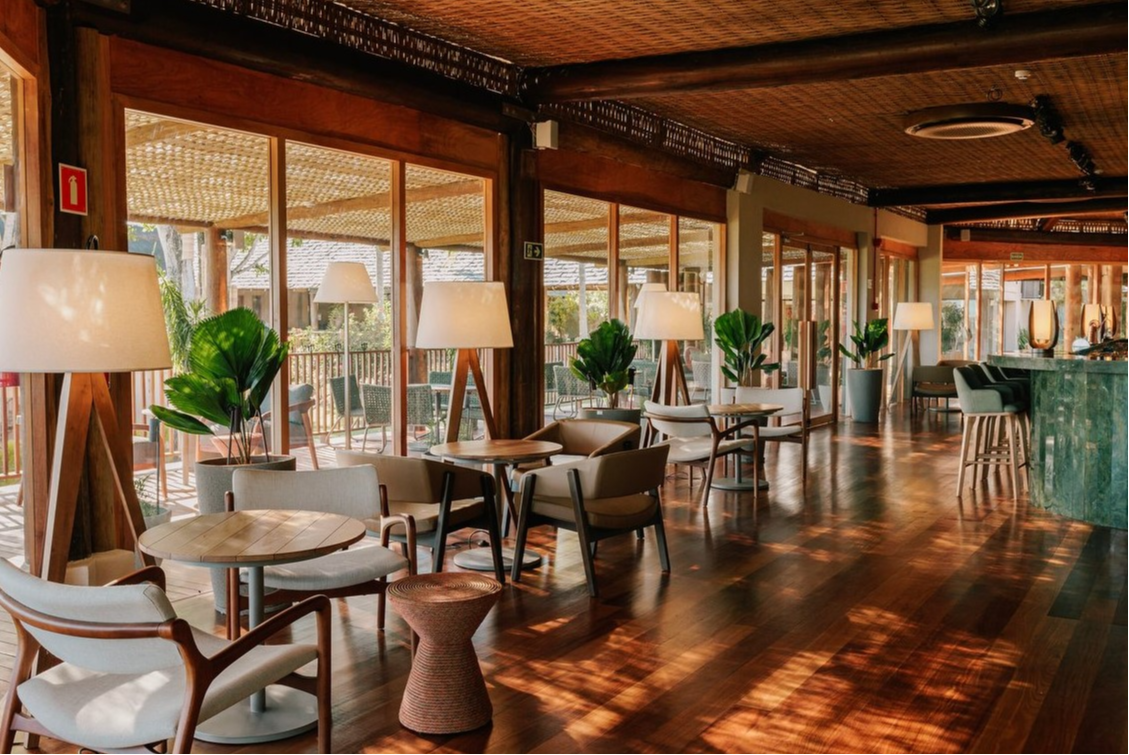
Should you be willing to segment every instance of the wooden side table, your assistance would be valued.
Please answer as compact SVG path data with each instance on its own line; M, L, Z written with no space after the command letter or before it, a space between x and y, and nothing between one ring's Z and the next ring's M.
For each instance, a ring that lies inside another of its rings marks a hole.
M488 724L492 717L492 705L471 639L481 622L500 597L501 584L492 578L472 573L442 572L403 578L392 583L387 589L387 597L399 614L419 637L399 713L400 723L412 731L428 734L449 734L470 731Z

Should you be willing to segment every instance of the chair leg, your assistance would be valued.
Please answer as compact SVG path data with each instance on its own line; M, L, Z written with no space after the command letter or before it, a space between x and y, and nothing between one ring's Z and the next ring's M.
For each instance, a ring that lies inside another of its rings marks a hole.
M970 420L963 428L957 479L957 498L962 497L965 473L970 437L972 434L972 423Z
M572 469L568 476L570 489L572 496L577 533L580 541L581 554L586 576L589 593L591 598L598 598L598 591L595 576L593 556L593 547L595 543L590 541L587 518L583 502L583 494L580 488L578 471Z
M670 573L670 563L662 511L661 502L660 500L656 513L656 518L654 523L655 537L659 553L660 562L663 573Z
M310 434L310 442L308 446L312 465L314 470L320 470L318 458L313 441L313 436ZM166 496L167 498L167 491Z
M523 484L521 491L521 501L518 516L515 545L511 575L511 581L520 582L521 576L521 570L529 524L529 519L532 501L532 497L535 480L531 479Z
M1006 427L1007 438L1008 442L1008 458L1010 471L1010 475L1013 489L1013 502L1018 501L1018 492L1019 488L1018 475L1018 465L1016 435L1016 428L1017 423L1015 415L1010 415L1005 418L1004 423Z
M706 506L708 503L710 490L712 482L716 460L716 447L711 452L705 471L705 477L702 496L702 506Z

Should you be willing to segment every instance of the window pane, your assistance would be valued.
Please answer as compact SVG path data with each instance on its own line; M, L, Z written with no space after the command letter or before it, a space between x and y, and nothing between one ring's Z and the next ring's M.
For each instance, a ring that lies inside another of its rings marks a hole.
M679 236L678 260L679 264L679 290L696 292L699 296L705 337L702 341L684 344L690 372L691 401L710 401L712 384L717 366L713 364L712 324L715 313L714 263L717 258L720 235L719 225L710 222L680 217L678 222Z
M300 409L290 415L291 448L318 448L326 432L332 432L337 446L345 442L345 416L352 416L352 447L372 451L393 448L386 443L391 427L392 370L391 285L391 162L377 158L298 143L286 143L288 332L291 344L289 400ZM350 391L345 390L344 340L345 304L335 300L315 302L330 263L361 263L380 302L348 304ZM335 465L333 454L323 452L320 464ZM309 451L296 453L300 464L311 461ZM310 421L308 433L302 414Z
M422 453L447 430L443 427L455 354L453 349L423 350L414 348L424 283L430 281L484 281L486 271L484 253L485 227L485 180L473 177L409 164L405 169L406 225L405 295L407 308L408 382L406 415L409 453ZM481 437L485 431L476 386L467 392L459 430L459 438ZM487 354L481 354L483 368L487 369Z
M623 311L628 315L628 324L634 329L639 293L645 283L656 284L669 289L670 241L670 215L621 205L619 219L619 237L620 280L627 280L627 285L621 287L625 294ZM656 376L661 342L655 341L640 342L635 361L635 382L632 390L636 396L649 396Z
M125 157L129 251L154 255L163 280L165 299L183 301L184 307L168 307L174 369L184 368L191 325L200 318L238 306L248 307L267 323L271 316L271 260L267 238L269 222L269 141L266 137L129 110L125 114ZM143 410L152 403L165 403L162 383L167 373L134 373L134 423L148 423ZM195 442L200 456L225 454L226 446L207 436L189 438L170 432L166 451L187 451L191 459ZM188 449L176 448L183 441L188 441ZM169 475L187 482L187 475Z
M557 416L573 414L588 392L587 387L580 385L568 372L569 362L576 356L576 343L609 317L608 245L609 203L552 191L546 191L544 199L545 257L544 261L545 351L545 413L547 422Z

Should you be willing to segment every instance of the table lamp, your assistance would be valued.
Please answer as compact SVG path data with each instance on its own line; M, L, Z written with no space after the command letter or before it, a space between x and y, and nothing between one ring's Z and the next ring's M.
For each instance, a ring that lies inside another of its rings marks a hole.
M652 394L652 401L673 406L680 396L685 404L690 404L678 341L697 341L705 339L699 295L695 292L649 291L640 298L642 302L633 335L638 340L660 340L664 342L663 356Z
M329 262L314 300L315 303L344 304L344 424L346 430L345 449L351 449L352 431L352 374L350 365L349 314L349 304L370 304L378 301L376 292L364 264L359 262Z
M499 282L444 281L425 283L420 310L415 347L421 349L438 349L453 348L458 350L447 409L447 442L457 442L469 371L473 377L478 391L488 438L497 438L497 431L477 353L478 348L513 348L513 341L504 286Z
M0 264L0 370L21 373L64 373L50 477L49 497L41 576L52 581L62 581L65 576L89 431L96 427L97 445L112 471L116 501L122 505L134 537L144 530L144 522L131 477L131 460L117 451L118 426L105 373L165 369L172 366L154 257L120 252L51 249L11 249L4 252Z
M1042 357L1054 357L1054 348L1057 343L1060 329L1057 309L1053 301L1044 299L1032 301L1029 313L1028 327L1030 347L1040 352Z
M893 325L893 329L897 331L905 331L900 357L893 382L894 388L889 403L895 403L900 392L896 388L905 366L908 362L912 370L913 333L923 330L932 330L935 326L932 303L924 302L900 302L896 307Z

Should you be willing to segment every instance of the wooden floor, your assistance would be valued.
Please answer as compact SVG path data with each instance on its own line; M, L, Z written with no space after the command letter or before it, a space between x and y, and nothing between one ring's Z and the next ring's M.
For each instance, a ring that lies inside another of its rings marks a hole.
M519 586L510 586L474 638L496 710L492 727L456 737L420 737L399 727L396 714L410 664L405 624L392 612L384 635L374 633L374 599L356 598L336 604L334 674L335 752L752 752L895 751L930 752L1126 752L1126 533L1067 521L1012 502L1008 483L995 478L960 502L954 492L959 432L956 418L933 415L913 420L897 411L880 429L845 424L813 433L807 491L799 485L797 448L770 449L767 470L773 488L754 506L750 495L715 493L703 509L680 476L669 481L664 500L673 571L661 576L652 537L639 544L629 537L601 543L597 567L602 598L588 599L575 535L544 530L533 541L550 559ZM213 622L205 575L186 566L169 568L177 609L196 623ZM272 752L314 752L310 735L268 746ZM0 627L4 666L10 666L11 629ZM198 752L234 751L198 744Z

